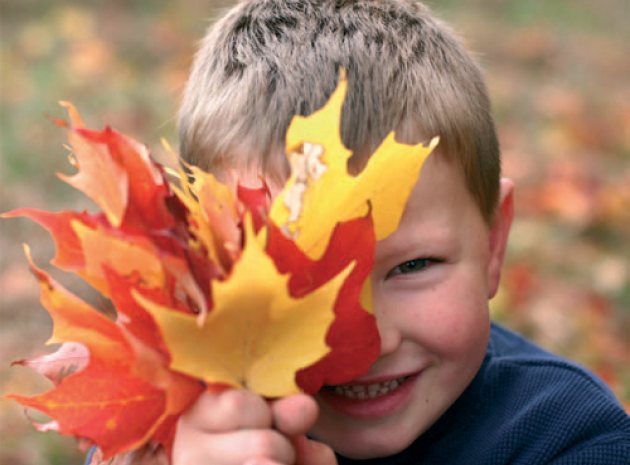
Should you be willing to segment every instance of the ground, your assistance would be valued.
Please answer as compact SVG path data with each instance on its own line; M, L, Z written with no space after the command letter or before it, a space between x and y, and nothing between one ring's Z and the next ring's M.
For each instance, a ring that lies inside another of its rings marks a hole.
M453 24L479 56L485 69L498 124L504 159L504 174L515 179L517 219L514 226L502 288L492 307L495 319L531 337L545 347L579 361L600 375L630 409L630 190L630 110L629 11L625 0L557 0L553 2L509 0L434 1L434 10ZM148 0L104 2L4 0L0 20L0 143L1 153L0 212L22 205L53 210L85 207L76 193L55 178L55 171L72 172L67 163L63 132L47 120L45 115L64 116L57 100L73 100L91 126L100 127L108 123L146 143L159 155L161 136L176 144L174 117L195 44L222 5L215 1L152 2ZM47 351L43 345L50 333L50 321L37 301L37 286L27 270L20 243L30 243L36 262L44 267L53 254L53 245L45 233L25 219L0 221L0 393L41 391L47 384L26 369L9 366L11 361ZM73 441L56 435L35 433L17 404L0 399L0 462L16 465L80 464L82 455L75 452Z

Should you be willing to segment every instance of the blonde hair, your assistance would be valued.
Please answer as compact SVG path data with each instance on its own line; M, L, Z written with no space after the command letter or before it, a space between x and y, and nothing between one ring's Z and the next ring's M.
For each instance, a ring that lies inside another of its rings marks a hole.
M238 4L210 28L197 53L184 94L179 117L181 153L185 159L207 170L218 171L233 167L254 165L266 176L276 180L284 179L288 170L284 154L284 136L294 114L307 115L322 106L336 87L340 67L347 69L348 91L344 105L341 127L343 143L354 152L350 169L358 170L388 133L395 129L398 139L410 143L440 135L442 152L462 166L468 187L487 222L491 221L498 195L500 168L499 148L484 80L476 62L449 28L434 17L426 6L414 0L246 0Z

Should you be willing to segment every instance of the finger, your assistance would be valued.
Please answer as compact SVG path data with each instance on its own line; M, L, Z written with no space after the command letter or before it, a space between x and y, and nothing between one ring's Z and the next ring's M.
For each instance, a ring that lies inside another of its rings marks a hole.
M337 465L337 461L333 450L328 446L317 441L311 440L302 435L293 439L293 443L297 457L297 465Z
M274 427L287 436L303 435L312 428L317 418L319 409L315 400L311 397L304 394L297 394L273 402L271 406Z
M263 463L269 462L274 464L293 465L296 460L296 454L292 444L288 439L276 431L272 430L242 430L226 433L204 433L196 430L183 435L178 431L173 450L173 465L197 465L202 464L241 465L253 460Z
M269 428L272 424L272 416L269 406L261 397L249 391L241 389L229 389L218 393L203 393L191 408L180 418L180 422L188 424L192 427L207 432L224 432L242 428Z
M265 458L253 458L248 460L243 464L246 465L286 465L279 462Z

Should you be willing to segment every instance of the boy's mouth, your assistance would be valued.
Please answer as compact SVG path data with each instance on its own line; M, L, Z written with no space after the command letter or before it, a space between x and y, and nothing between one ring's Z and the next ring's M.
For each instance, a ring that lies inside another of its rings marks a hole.
M320 393L319 400L333 410L345 416L369 420L381 418L392 414L404 408L411 399L414 387L423 370L417 372L399 376L395 378L385 377L378 379L367 379L340 385L325 386Z
M332 386L325 386L324 390L333 393L338 396L344 397L348 399L361 400L374 399L378 397L384 396L399 388L411 376L403 376L399 378L377 383L363 384L348 384Z

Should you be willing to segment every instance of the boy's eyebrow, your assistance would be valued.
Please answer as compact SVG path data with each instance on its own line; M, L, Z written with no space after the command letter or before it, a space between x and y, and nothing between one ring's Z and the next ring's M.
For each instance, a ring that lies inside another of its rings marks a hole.
M434 232L420 231L413 227L413 231L396 238L398 240L388 242L388 238L382 241L377 242L376 255L379 260L389 259L393 259L399 256L413 253L418 256L423 255L430 255L444 249L448 246L450 236L448 228L441 228Z

